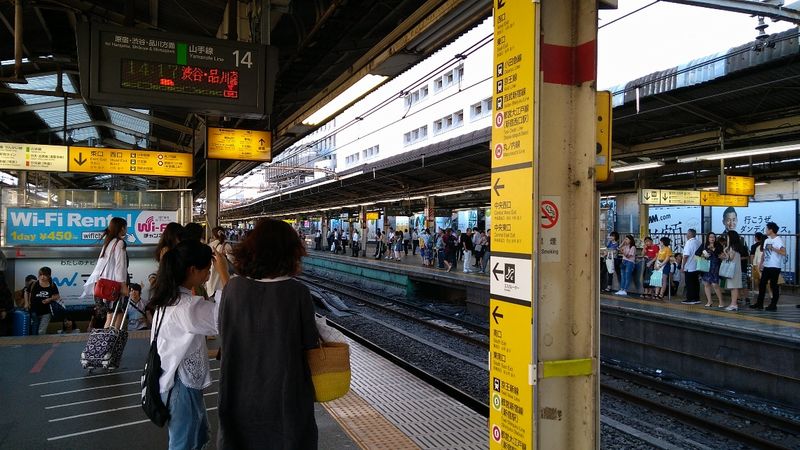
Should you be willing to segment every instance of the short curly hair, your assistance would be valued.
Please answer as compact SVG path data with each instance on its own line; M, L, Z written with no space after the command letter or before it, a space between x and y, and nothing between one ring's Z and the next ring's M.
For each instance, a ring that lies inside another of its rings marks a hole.
M239 274L253 279L274 278L281 276L293 276L299 274L301 270L301 258L307 254L304 246L295 230L288 223L278 220L266 218L259 221L251 232L233 249L234 264Z

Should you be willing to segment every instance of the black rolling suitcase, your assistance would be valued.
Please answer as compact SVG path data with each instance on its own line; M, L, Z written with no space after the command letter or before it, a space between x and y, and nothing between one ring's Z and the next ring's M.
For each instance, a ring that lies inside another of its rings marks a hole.
M110 371L118 368L128 337L127 325L126 323L128 307L131 305L129 299L126 303L123 319L120 325L120 331L115 328L93 329L90 334L85 347L80 357L80 361L83 368L90 371L97 368L102 368ZM118 301L112 316L112 325L119 308L120 301Z

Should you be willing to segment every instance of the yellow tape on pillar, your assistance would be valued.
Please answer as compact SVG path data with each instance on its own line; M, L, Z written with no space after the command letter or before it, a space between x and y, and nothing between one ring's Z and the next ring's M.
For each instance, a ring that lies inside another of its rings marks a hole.
M545 361L541 363L541 368L542 378L549 378L590 375L594 373L594 360L590 358L585 359L564 360L552 361Z

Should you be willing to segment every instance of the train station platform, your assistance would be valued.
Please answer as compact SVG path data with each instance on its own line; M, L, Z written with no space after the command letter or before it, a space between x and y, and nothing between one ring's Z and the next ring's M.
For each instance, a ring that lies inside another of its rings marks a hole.
M78 359L88 335L80 334L0 338L0 361L4 362L0 375L0 398L5 406L0 429L0 449L164 448L168 445L167 431L150 423L140 408L140 376L147 352L149 331L131 333L120 368L111 374L100 370L90 375L79 366ZM350 392L339 400L315 405L320 449L481 449L489 447L485 419L420 380L356 343L351 343L352 382ZM217 430L217 382L219 378L219 361L211 360L213 385L205 390L205 398L214 444Z
M796 376L800 363L800 310L800 298L790 289L784 289L776 312L752 310L742 301L737 311L682 304L683 297L678 296L660 301L640 298L636 295L624 296L601 293L601 356L605 359L621 361L629 365L645 368L654 368L677 378L692 380L705 385L750 394L756 397L782 403L789 399L800 409L800 377ZM450 272L422 266L420 257L409 255L400 261L378 260L367 257L355 257L323 251L312 251L304 263L306 268L334 270L356 277L366 277L386 284L395 283L401 289L405 282L407 295L414 295L420 291L420 284L437 283L443 287L443 292L461 292L466 308L478 316L488 318L489 275L463 272L460 264ZM726 293L725 306L731 301ZM443 302L450 303L451 299L443 298Z

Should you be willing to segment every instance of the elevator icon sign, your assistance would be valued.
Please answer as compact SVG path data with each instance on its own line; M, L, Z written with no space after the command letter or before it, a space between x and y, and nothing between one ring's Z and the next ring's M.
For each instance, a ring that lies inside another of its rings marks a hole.
M490 292L494 298L519 300L530 304L532 293L532 263L530 259L520 258L502 257L493 255L490 277Z

